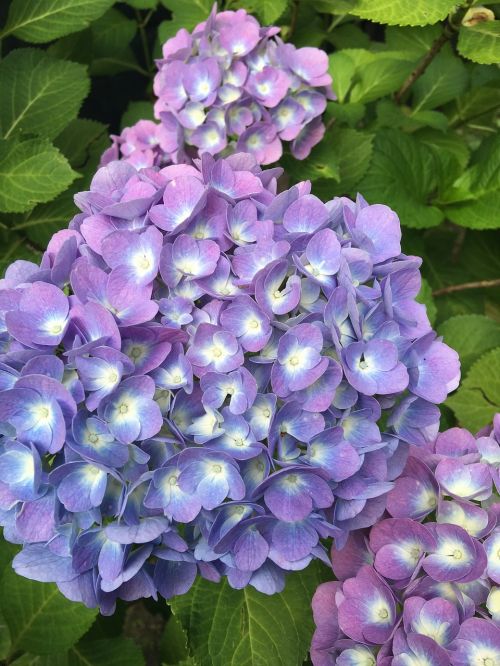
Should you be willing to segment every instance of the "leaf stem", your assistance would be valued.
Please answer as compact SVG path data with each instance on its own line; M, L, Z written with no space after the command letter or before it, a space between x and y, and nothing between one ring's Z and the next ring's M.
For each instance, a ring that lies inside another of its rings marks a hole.
M136 16L143 52L145 64L145 67L148 72L152 72L152 60L150 52L148 40L145 28L151 16L152 12L151 10L144 19L140 12L136 9Z
M299 8L300 0L293 0L291 15L290 26L287 35L286 40L289 41L294 33L296 28L298 17Z
M443 47L453 36L460 28L462 18L465 13L474 0L466 0L466 2L460 5L456 12L449 16L444 25L441 33L432 44L428 52L425 54L416 67L410 74L396 93L394 97L396 103L400 104L403 98L418 78L422 76L433 60Z
M452 285L435 290L432 295L436 297L436 296L440 296L472 289L480 289L485 288L500 287L500 277L499 279L487 280L470 282L456 285Z

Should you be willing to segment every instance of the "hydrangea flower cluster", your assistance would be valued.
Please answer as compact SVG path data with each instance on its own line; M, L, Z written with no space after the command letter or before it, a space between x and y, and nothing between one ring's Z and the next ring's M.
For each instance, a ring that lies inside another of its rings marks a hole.
M422 664L429 666L500 665L500 505L500 414L496 414L493 426L476 438L465 430L453 428L440 434L432 445L412 447L406 466L387 497L387 514L370 530L360 530L352 533L343 549L332 548L333 568L337 581L321 584L313 598L313 608L317 628L312 642L311 655L314 666L369 666L404 666Z
M251 584L267 594L283 589L285 571L305 568L313 557L329 561L321 539L332 535L341 546L351 530L374 524L384 510L386 495L403 468L409 445L433 440L438 429L439 409L435 406L459 383L459 357L433 334L423 306L414 300L420 288L419 259L401 254L399 219L387 206L338 198L325 204L311 193L308 181L276 195L277 169L262 171L253 156L239 153L218 161L206 153L196 163L138 170L126 161L116 161L97 171L89 190L74 197L81 213L51 239L40 266L24 261L13 262L0 284L0 519L6 538L24 546L13 562L16 572L40 581L56 581L64 595L111 614L117 600L162 595L167 598L187 591L198 574L214 581L225 575L235 589ZM382 433L378 426L383 412L387 425Z
M142 120L113 138L113 146L104 154L103 163L121 157L138 167L163 166L170 163L188 163L201 152L216 154L239 151L252 153L260 164L269 164L280 159L282 152L282 141L291 142L291 152L298 159L304 159L323 136L325 129L321 119L328 99L333 97L326 52L312 47L298 48L278 38L278 27L261 27L256 19L243 10L216 12L215 6L208 20L198 25L191 34L183 28L165 43L154 84L156 97L155 115L161 122Z

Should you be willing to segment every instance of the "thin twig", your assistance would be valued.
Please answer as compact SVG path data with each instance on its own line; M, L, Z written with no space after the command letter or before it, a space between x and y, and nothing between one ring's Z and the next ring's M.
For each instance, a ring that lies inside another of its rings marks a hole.
M399 104L401 103L402 99L418 78L420 78L447 41L450 39L453 33L448 28L446 24L444 29L440 36L434 41L429 50L418 64L416 68L409 75L395 95L395 101Z
M416 67L410 74L396 93L394 97L396 103L400 104L404 96L413 85L417 79L422 76L433 60L443 47L460 28L462 18L469 7L473 4L473 0L466 0L457 10L454 14L450 15L443 27L442 33L439 36L432 44L429 50L423 57Z
M453 245L451 255L452 260L455 264L458 260L465 241L467 229L464 227L459 227L458 230L457 236Z
M494 279L492 280L487 280L471 282L456 285L452 285L442 288L433 291L433 296L440 296L467 290L476 289L488 288L495 287L500 287L500 279Z
M141 14L137 9L136 11L136 16L138 27L139 32L142 45L145 64L146 69L149 73L152 69L152 61L149 49L149 45L145 28L150 17L150 12L144 20Z
M298 17L299 8L300 0L293 0L291 15L290 26L287 35L287 41L289 41L294 33L296 28Z

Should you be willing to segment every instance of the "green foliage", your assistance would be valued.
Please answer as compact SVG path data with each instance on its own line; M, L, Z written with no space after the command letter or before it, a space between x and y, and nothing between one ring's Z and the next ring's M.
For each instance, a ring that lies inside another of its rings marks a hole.
M306 570L290 574L284 592L269 597L249 587L239 591L230 588L226 580L218 585L199 579L190 592L173 600L171 607L187 634L190 652L199 666L300 666L306 656L313 630L312 613L309 605L312 594L320 582L323 571L322 564L310 565Z
M52 138L56 136L77 116L80 107L90 88L90 82L86 73L86 68L76 63L58 60L46 55L44 51L29 48L13 50L0 64L0 85L3 91L0 101L0 132L6 139L22 132Z
M301 46L315 46L327 50L336 98L326 106L324 140L300 163L285 151L281 163L286 171L283 187L310 178L314 193L325 199L360 192L370 202L384 202L396 210L404 227L404 252L423 257L423 282L419 297L438 332L461 356L464 381L442 410L446 426L457 423L475 430L485 425L500 408L500 145L498 136L500 100L500 3L487 3L497 18L471 26L461 24L468 2L440 0L220 0L219 9L247 8L264 23L278 23L283 38ZM0 91L0 273L17 258L38 262L52 234L67 225L75 213L73 193L87 188L112 134L142 118L153 119L154 58L161 57L161 43L182 28L190 29L207 18L214 0L5 0L0 10ZM16 666L139 666L147 662L181 666L243 665L272 666L300 664L306 653L312 627L308 601L319 577L314 568L290 576L283 594L268 598L251 589L239 592L200 580L191 593L172 602L174 617L163 603L157 605L165 623L155 651L134 642L123 606L113 618L95 618L95 613L64 599L55 588L15 577L7 567L16 549L0 542L0 574L6 569L0 599L0 660Z
M211 0L191 0L187 2L184 0L160 0L163 5L172 12L172 19L165 21L160 24L158 33L159 39L163 42L175 35L180 28L191 30L199 23L205 20L209 14L213 4Z
M0 212L23 212L29 210L36 203L49 201L68 187L77 175L71 168L68 162L61 153L46 140L42 139L29 139L21 142L15 139L1 139L0 144Z
M438 327L438 333L443 336L444 341L458 352L460 356L462 371L464 373L469 370L470 366L485 352L500 346L500 323L493 320L483 315L471 314L467 315L458 315L447 320Z
M495 413L500 412L500 346L485 354L473 365L463 381L461 386L457 391L447 402L462 425L474 432L480 429L491 422Z
M482 64L498 64L500 61L500 20L496 21L490 21L482 22L472 27L463 26L460 31L458 42L458 50L462 56L469 59Z
M389 25L410 26L421 26L435 23L445 18L456 6L456 0L422 0L354 0L351 13L362 18Z
M63 597L55 584L38 583L19 576L11 569L7 567L2 578L2 596L0 600L0 608L10 634L10 653L14 654L21 649L42 655L62 652L72 647L89 628L95 619L96 611L88 609L81 604L74 603Z
M113 4L113 0L29 0L12 0L10 7L7 22L4 28L0 34L0 38L12 33L20 39L33 43L44 43L87 27L91 22L98 18Z

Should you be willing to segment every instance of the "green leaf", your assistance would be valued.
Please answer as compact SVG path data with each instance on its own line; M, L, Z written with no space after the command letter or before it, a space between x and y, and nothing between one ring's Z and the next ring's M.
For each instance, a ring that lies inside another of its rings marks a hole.
M268 25L273 23L280 18L287 8L288 0L244 0L246 1L240 4L249 12L257 14L264 24Z
M107 136L107 127L102 123L90 119L77 118L70 123L54 141L55 146L66 156L73 167L78 168L84 166L88 158L89 151L93 144Z
M7 541L0 535L0 578L3 573L4 569L11 564L13 558L18 551L19 547ZM3 245L5 240L0 236L0 242L2 245L2 257L4 256L5 252Z
M437 312L437 308L434 300L432 294L432 289L426 279L422 279L422 283L420 291L416 298L417 302L424 304L426 307L427 315L432 326L436 320Z
M189 3L184 0L161 0L161 4L163 5L173 13L173 18L168 21L163 21L158 28L159 39L163 42L175 35L180 28L191 30L199 23L207 19L210 13L213 4L212 0L189 0Z
M329 142L330 148L338 157L340 181L338 188L338 193L345 193L352 192L368 169L373 151L373 141L374 135L370 133L347 128L334 128ZM328 144L328 139L324 142Z
M11 663L11 666L70 666L67 653L44 655L37 655L26 653Z
M137 32L137 22L128 18L117 9L112 8L91 25L92 45L91 73L98 76L115 74L119 72L137 68L136 59L129 45Z
M320 143L313 148L309 157L302 161L299 161L291 156L285 156L282 162L286 174L291 177L294 182L298 182L302 180L306 177L313 181L317 180L321 178L332 179L338 181L340 177L339 166L339 157L338 153L332 151L331 142L331 138L328 133Z
M163 661L170 665L176 665L189 658L187 642L187 636L177 616L171 615L167 623L161 639L161 657Z
M41 259L41 253L29 246L25 239L19 235L5 231L5 228L0 227L0 246L2 250L0 257L0 275L3 275L7 267L11 264L14 259L24 259L39 264ZM5 543L2 542L0 553L0 571L4 570L10 566L14 552L6 562L3 558L5 557Z
M87 28L78 32L61 38L52 43L47 49L48 54L60 60L69 60L83 64L89 68L92 60L92 36L91 29Z
M358 22L348 22L341 25L336 26L334 30L328 32L326 37L330 43L335 46L336 51L343 49L356 48L370 48L371 46L370 36L364 31Z
M436 108L454 99L465 92L468 82L468 74L464 63L448 48L437 55L423 74L415 83L413 87L413 113L423 110Z
M73 62L64 62L48 56L40 49L14 49L0 64L0 86L3 92L0 98L0 132L6 138L21 132L40 135L53 138L76 116L83 101L90 89L90 83L84 66Z
M30 210L37 203L50 201L69 186L77 176L63 155L46 140L38 139L32 139L22 142L10 140L0 140L0 212L24 212Z
M417 59L424 55L430 48L432 44L440 34L440 27L435 25L429 25L422 27L408 27L390 26L386 28L385 35L386 46L391 50L404 52L408 55Z
M130 639L122 638L117 638L87 641L83 641L74 646L69 650L68 657L69 664L72 666L144 666L145 662L143 654L137 645Z
M335 119L341 123L353 128L363 119L366 111L366 105L359 103L352 103L340 104L336 102L332 102L327 105L327 110L325 114L325 121L330 118Z
M377 120L377 127L396 128L401 128L406 131L411 132L423 127L431 127L439 130L444 133L448 127L448 119L444 114L433 110L413 112L408 107L399 105L393 100L389 98L385 98L378 101L376 106Z
M5 660L10 653L10 649L11 644L10 637L10 633L2 614L0 612L0 660Z
M500 348L496 348L483 355L472 366L461 386L454 395L449 398L446 404L452 409L461 425L474 432L491 422L494 415L500 411Z
M153 105L149 102L137 101L129 102L127 109L121 118L120 129L131 126L141 119L154 120L153 109Z
M127 4L135 9L141 10L152 9L156 8L159 0L125 0Z
M51 202L36 206L23 220L18 222L10 228L14 231L18 231L23 233L34 243L39 247L45 247L54 233L63 228L66 228L74 215L78 212L73 200L74 194L81 189L81 185L79 184L64 192Z
M172 609L187 633L191 653L200 666L299 666L303 661L309 648L313 629L312 614L310 604L313 593L322 578L321 564L289 575L283 593L267 596L250 587L240 590L231 589L226 580L216 585L199 578L189 593L175 598L171 603Z
M456 0L354 0L352 7L349 11L358 17L380 23L403 26L421 26L435 23L443 19L454 10L457 4Z
M356 69L356 64L354 60L349 54L347 49L342 51L338 51L329 55L329 71L332 76L333 82L333 89L337 96L339 104L344 101L351 87Z
M352 0L315 0L315 7L318 12L321 12L333 14L342 14L350 12L352 5Z
M11 569L6 569L2 579L2 594L0 600L0 609L9 628L12 643L11 654L24 649L36 654L49 654L62 652L70 648L89 629L97 614L96 609L88 609L82 604L70 601L61 594L55 584L40 583L19 576Z
M0 36L2 38L9 34L13 34L21 40L36 43L43 43L86 28L93 21L101 16L112 5L114 0L13 0L10 6L7 22Z
M470 27L462 26L459 33L458 44L458 50L462 56L481 64L498 64L500 61L500 20L490 21L482 22Z
M370 168L359 186L360 190L369 202L385 203L393 208L398 214L403 224L414 228L426 228L438 225L444 217L442 212L436 207L428 203L429 199L438 186L436 173L438 162L432 150L411 136L398 131L380 130L375 139L373 158Z
M477 229L495 229L500 227L500 220L498 214L500 206L500 135L484 141L474 155L472 166L454 184L455 190L450 191L457 201L456 190L460 191L465 202L450 205L446 207L447 216L454 222L462 226Z
M412 70L414 63L412 59L404 59L399 56L393 56L383 52L377 54L372 54L373 59L358 71L359 81L353 87L350 96L350 102L368 102L373 101L397 90L403 83Z
M500 107L500 88L496 88L489 86L483 86L474 88L455 100L454 111L450 119L450 124L452 125L464 123L468 120L477 117L494 110Z
M445 342L457 351L460 357L462 369L462 373L466 372L475 361L484 353L496 347L500 347L500 323L482 315L472 314L468 315L458 315L447 320L438 327L438 334L443 336Z

